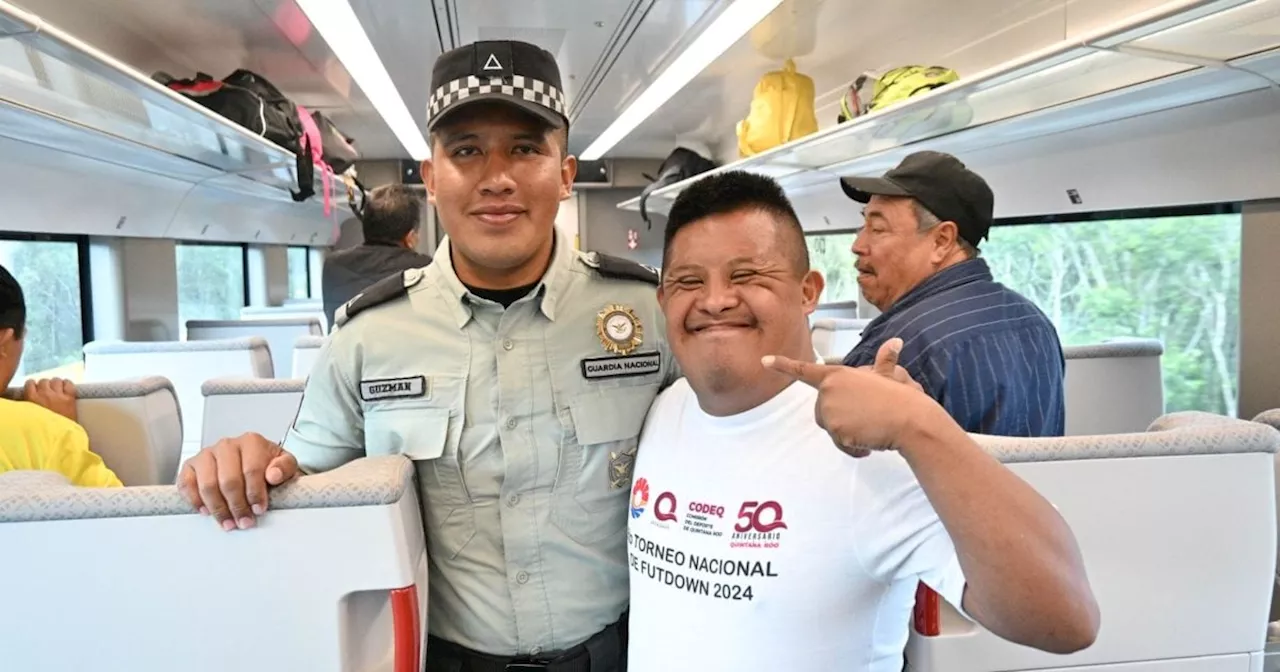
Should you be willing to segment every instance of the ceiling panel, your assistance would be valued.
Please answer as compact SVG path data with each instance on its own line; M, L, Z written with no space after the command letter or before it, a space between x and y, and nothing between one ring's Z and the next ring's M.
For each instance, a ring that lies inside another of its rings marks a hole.
M580 111L570 146L573 151L580 152L613 122L631 100L640 94L662 71L663 66L679 55L706 25L729 4L731 0L658 0L649 4L642 21L629 35L621 52L616 59L611 60L612 66ZM648 152L615 152L613 156L661 157L671 150L671 138L678 134L698 133L701 124L715 121L691 113L675 125L667 126L668 118L656 115L650 119L651 131L633 134L634 140L641 142L652 139L667 149L656 146ZM718 91L690 85L681 93L681 106L688 112L709 108L719 96Z

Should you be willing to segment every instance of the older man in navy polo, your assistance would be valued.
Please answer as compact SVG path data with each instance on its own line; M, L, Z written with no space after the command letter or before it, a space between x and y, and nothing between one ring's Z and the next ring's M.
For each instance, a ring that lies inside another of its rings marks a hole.
M1031 301L995 281L977 247L992 225L994 197L989 185L954 156L925 150L906 157L900 165L879 178L842 178L841 184L848 197L865 204L865 222L853 245L860 288L868 301L883 312L863 330L862 340L843 360L849 366L871 365L881 344L894 336L904 340L899 362L968 432L1010 436L1060 436L1064 430L1064 359L1055 326Z

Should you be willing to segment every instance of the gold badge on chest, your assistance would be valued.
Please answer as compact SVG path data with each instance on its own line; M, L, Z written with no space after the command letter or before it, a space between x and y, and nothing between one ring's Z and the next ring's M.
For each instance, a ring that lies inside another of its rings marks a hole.
M598 314L596 320L597 335L606 351L621 356L627 356L643 343L643 326L639 318L630 307L618 304L608 304Z
M635 458L637 451L637 446L632 446L621 451L611 451L609 457L609 476L611 489L629 488L632 480Z

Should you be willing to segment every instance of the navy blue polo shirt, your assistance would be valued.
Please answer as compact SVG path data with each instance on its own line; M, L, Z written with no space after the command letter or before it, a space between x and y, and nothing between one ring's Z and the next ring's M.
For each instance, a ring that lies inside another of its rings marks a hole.
M843 359L846 366L872 365L878 348L889 338L900 337L905 342L898 361L966 431L980 434L1023 437L1060 436L1064 434L1064 358L1056 330L1047 316L1028 299L994 281L987 263L978 257L941 270L915 287L866 327L857 346Z

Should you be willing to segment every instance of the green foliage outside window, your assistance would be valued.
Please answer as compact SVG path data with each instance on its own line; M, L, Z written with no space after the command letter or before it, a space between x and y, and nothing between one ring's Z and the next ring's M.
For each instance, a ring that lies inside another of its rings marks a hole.
M1241 217L1236 214L996 227L981 249L996 279L1034 301L1054 322L1064 345L1088 344L1119 337L1156 338L1165 345L1162 363L1167 411L1200 410L1235 416L1238 396L1238 348ZM813 265L829 279L823 302L832 302L859 298L851 249L853 234L810 235L808 239Z

